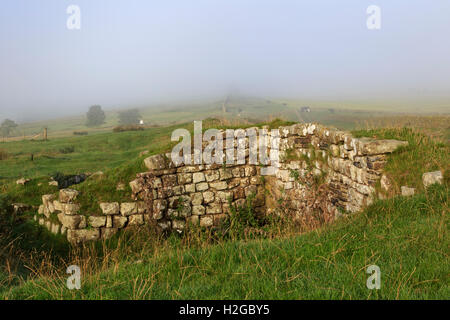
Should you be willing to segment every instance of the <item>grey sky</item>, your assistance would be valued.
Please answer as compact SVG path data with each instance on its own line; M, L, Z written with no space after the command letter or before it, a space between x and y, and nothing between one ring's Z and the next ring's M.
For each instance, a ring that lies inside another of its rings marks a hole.
M248 95L290 97L314 99L340 99L359 100L402 98L408 100L450 98L450 0L380 0L376 1L354 0L314 0L309 1L267 0L227 0L159 1L137 0L129 1L107 0L1 0L0 7L0 120L6 117L24 120L84 112L91 104L100 104L106 108L149 105L156 102L189 99L222 97L231 86ZM371 3L381 7L381 30L368 30L366 26L366 9ZM81 30L71 31L66 28L67 8L71 3L81 7Z

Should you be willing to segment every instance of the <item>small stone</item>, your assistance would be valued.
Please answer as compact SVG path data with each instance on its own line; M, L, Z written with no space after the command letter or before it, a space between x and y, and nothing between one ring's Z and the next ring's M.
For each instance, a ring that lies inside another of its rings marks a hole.
M118 183L116 187L116 190L119 191L124 191L126 187L124 183Z
M389 179L388 179L386 175L382 175L381 179L380 180L380 184L382 189L387 192L388 191L392 188L392 184Z
M423 174L422 179L424 187L426 188L436 183L438 184L442 184L443 182L443 176L441 171L437 171L433 172L428 172Z
M16 184L20 185L24 185L31 181L30 179L28 179L22 178L18 180L17 179Z
M401 192L402 196L411 196L415 194L415 188L411 188L406 186L401 186Z

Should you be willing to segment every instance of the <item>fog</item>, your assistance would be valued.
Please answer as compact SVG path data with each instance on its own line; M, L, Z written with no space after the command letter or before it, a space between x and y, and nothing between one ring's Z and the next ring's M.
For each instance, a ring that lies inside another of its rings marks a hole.
M217 0L173 1L71 0L1 0L0 5L0 120L7 117L22 121L84 113L90 105L101 104L105 109L145 106L163 102L222 98L232 88L237 88L242 94L265 97L360 100L401 99L407 101L450 98L450 0L380 0L374 1L354 0L310 0ZM368 30L366 7L376 3L381 9L381 30ZM78 5L81 11L81 29L72 31L67 28L67 6Z

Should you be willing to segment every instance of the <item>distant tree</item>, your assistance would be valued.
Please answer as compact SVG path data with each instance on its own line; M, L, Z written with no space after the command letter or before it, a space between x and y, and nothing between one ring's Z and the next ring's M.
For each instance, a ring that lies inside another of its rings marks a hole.
M8 137L12 130L18 126L14 121L9 119L5 119L0 126L0 130L2 134L3 137Z
M87 120L86 122L86 126L90 127L102 125L105 121L105 114L100 105L92 105L86 115Z
M132 110L128 110L120 112L119 113L119 124L124 125L126 125L139 124L141 117L140 113L139 113L138 109L130 109Z

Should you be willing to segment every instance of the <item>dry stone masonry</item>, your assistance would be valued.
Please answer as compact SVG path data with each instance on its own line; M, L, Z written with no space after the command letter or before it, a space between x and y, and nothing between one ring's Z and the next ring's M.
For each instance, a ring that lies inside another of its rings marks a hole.
M317 124L297 124L279 128L279 137L269 136L270 139L279 139L279 167L275 175L261 175L262 165L248 164L249 144L248 138L244 139L246 160L244 164L174 165L169 154L154 155L144 159L148 171L137 175L136 179L130 182L132 193L130 202L99 203L102 213L98 216L90 216L81 212L76 200L79 192L69 189L61 189L57 200L55 195L44 195L36 220L54 233L67 234L68 240L75 243L108 238L122 228L152 223L164 230L182 230L191 224L207 227L217 226L231 214L231 206L242 206L250 198L256 215L275 214L290 214L299 218L309 214L337 216L343 212L357 212L372 202L375 196L375 186L382 176L382 171L388 155L400 146L406 146L407 142L392 140L377 140L366 138L355 138L349 133L333 129L329 129ZM437 173L423 176L424 183L431 183L441 179ZM226 146L234 146L238 143L224 144L224 154L231 151ZM269 146L268 155L274 154ZM389 183L381 179L381 185ZM405 189L405 194L413 192Z

